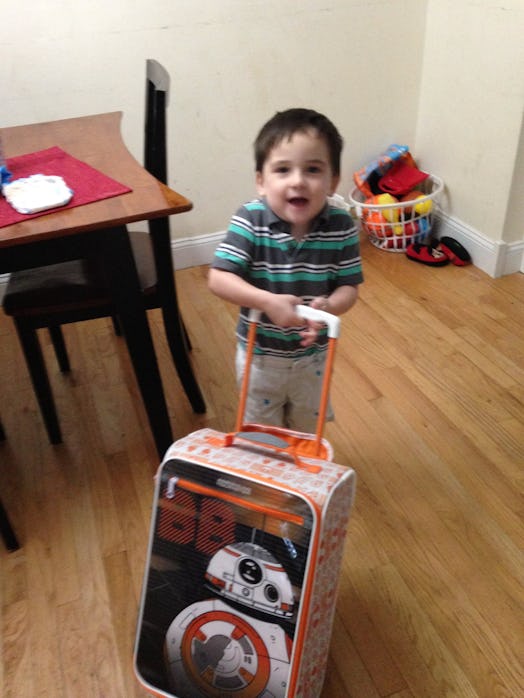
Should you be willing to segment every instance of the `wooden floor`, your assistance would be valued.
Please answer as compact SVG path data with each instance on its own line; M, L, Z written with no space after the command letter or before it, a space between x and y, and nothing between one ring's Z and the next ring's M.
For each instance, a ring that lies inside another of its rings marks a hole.
M523 560L524 368L524 274L494 280L472 267L427 268L400 255L377 250L364 244L365 280L358 305L345 317L336 360L332 398L338 419L325 430L335 449L337 462L352 466L358 474L358 490L347 539L326 682L321 698L521 698L524 694ZM65 328L75 370L70 377L60 376L46 347L65 437L64 445L52 448L47 441L10 320L0 316L0 413L9 439L0 446L0 489L24 548L8 555L0 545L1 664L0 695L10 698L134 698L148 695L133 679L132 651L149 525L153 477L158 461L124 347L107 321L95 321ZM168 356L158 313L150 313L176 438L205 425L227 431L233 427L236 399L233 369L235 309L210 296L205 287L205 267L177 272L181 303L193 344L193 359L209 407L207 416L192 415Z

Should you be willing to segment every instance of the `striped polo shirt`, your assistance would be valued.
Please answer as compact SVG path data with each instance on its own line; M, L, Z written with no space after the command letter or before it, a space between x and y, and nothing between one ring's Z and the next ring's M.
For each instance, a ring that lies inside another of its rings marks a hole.
M298 243L290 233L290 225L277 217L262 198L253 200L243 205L232 218L225 237L216 250L211 267L237 274L255 287L278 294L291 294L301 297L307 306L316 296L328 296L340 285L359 285L363 280L358 233L351 217L344 209L337 208L328 203L314 222L309 233ZM326 349L327 343L326 330L321 331L316 344L306 348L300 346L301 339L297 327L282 328L271 323L263 313L258 331L255 352L281 357L296 358ZM249 308L241 307L237 329L237 336L240 342L246 342Z

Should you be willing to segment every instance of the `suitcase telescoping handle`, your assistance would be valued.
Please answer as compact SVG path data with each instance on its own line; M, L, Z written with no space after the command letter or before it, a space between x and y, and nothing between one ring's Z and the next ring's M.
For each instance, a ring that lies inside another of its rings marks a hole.
M316 452L320 454L321 440L326 418L329 390L333 369L335 348L340 329L340 319L336 316L321 310L315 309L309 306L296 305L297 315L306 319L326 324L328 329L328 347L315 437ZM257 327L261 314L259 310L251 309L249 315L249 325L246 350L246 360L235 429L238 434L242 429L243 421L249 386L249 380Z

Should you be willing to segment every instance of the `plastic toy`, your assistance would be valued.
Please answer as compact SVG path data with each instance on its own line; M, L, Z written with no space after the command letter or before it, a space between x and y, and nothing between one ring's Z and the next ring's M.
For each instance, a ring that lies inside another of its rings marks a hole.
M378 182L378 187L384 192L390 193L395 196L400 196L406 194L426 179L429 175L404 161L400 160L394 163L388 171Z
M365 196L369 197L382 191L378 186L378 179L388 172L388 171L395 162L400 160L414 167L416 166L407 145L391 144L385 152L372 162L355 172L353 176L355 184L358 188Z
M10 171L8 170L6 161L3 152L3 148L1 138L0 139L0 193L2 193L2 186L10 181L12 176Z
M384 193L372 197L365 202L368 204L372 204L382 206L388 204L398 204L398 199L388 193ZM391 223L399 222L399 208L386 208L384 209L380 209L380 212L387 221Z
M421 215L427 215L432 209L432 199L427 199L419 203L415 203L414 208L415 212ZM417 199L421 198L425 198L425 194L423 197L417 197Z
M404 234L407 238L415 236L419 231L419 225L417 221L406 221L404 225Z
M366 210L364 216L364 224L368 232L382 238L391 236L392 232L391 227L380 211L376 210Z
M398 236L394 236L396 237L388 238L385 242L385 248L388 249L399 250L403 250L405 244L404 239Z
M428 217L422 217L418 219L418 222L419 230L421 234L427 234L430 232L431 228L430 222Z
M406 207L407 212L411 211L415 211L418 215L427 215L432 209L432 200L426 197L428 196L419 190L415 190L405 195L401 198L401 202L406 202L413 201L414 203L412 207ZM422 198L427 199L416 204L416 200Z

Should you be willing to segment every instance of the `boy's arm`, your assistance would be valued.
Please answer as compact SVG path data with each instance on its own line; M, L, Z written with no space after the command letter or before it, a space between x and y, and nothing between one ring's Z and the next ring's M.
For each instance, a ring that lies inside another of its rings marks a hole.
M215 268L210 268L208 278L208 286L211 292L225 300L240 306L256 309L265 313L274 324L282 327L297 326L305 322L295 313L294 306L302 302L302 298L289 294L275 294L258 288L246 281L235 273Z

